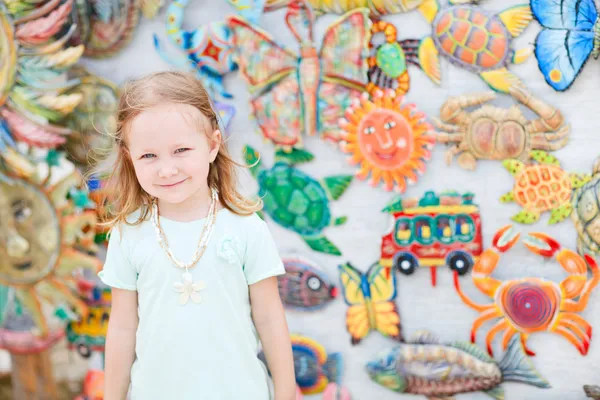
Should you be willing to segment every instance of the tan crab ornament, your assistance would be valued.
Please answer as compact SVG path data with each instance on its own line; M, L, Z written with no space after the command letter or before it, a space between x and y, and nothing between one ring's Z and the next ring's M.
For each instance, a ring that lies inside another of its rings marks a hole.
M443 104L440 113L441 120L433 120L434 124L444 132L437 134L437 140L441 143L446 143L452 146L446 151L446 161L449 166L454 157L458 155L458 165L465 169L474 170L479 159L496 160L516 159L524 162L530 160L530 151L535 150L554 151L566 146L571 128L564 123L564 117L560 111L537 98L520 86L512 86L509 90L511 96L541 117L533 120L527 119L517 104L509 108L500 108L485 103L495 98L495 92L490 92L451 97ZM469 113L465 108L482 105L477 109Z

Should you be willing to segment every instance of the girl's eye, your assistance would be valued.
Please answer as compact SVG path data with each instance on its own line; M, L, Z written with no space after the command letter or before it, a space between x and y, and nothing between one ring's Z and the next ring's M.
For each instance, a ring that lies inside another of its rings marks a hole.
M181 153L190 149L186 148L180 148L176 150L175 153Z
M143 159L147 159L155 157L155 155L150 153L146 154L145 154L140 157Z

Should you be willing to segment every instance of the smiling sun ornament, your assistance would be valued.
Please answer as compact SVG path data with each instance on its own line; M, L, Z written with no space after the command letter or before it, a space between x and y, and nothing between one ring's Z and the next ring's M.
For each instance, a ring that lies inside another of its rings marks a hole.
M19 158L20 163L15 163L13 159L7 158L5 153L0 155L9 166L7 174L0 172L0 283L13 292L21 304L31 316L36 327L34 334L42 338L50 334L45 312L42 307L45 302L57 311L68 306L84 317L87 313L87 306L78 297L76 277L74 273L82 269L88 269L97 272L101 267L100 260L88 254L98 250L93 240L97 221L96 213L88 208L92 206L83 189L81 177L76 171L55 182L51 179L53 167L48 175L40 177L32 164L25 168L29 161L13 152L13 156Z
M370 176L370 184L375 187L382 182L386 191L406 192L407 184L414 184L425 171L427 162L430 158L432 149L435 144L435 133L433 128L425 119L425 114L417 110L415 104L405 104L402 96L396 94L394 90L389 89L384 92L380 90L375 91L371 99L366 92L347 109L339 124L342 131L340 145L342 151L351 155L348 159L349 164L361 166L356 175L358 179L365 180Z

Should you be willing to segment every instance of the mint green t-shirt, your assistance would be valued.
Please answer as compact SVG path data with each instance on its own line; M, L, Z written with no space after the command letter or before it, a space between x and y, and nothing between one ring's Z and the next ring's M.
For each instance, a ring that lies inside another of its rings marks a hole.
M199 262L190 271L194 282L205 281L205 288L197 292L201 297L201 303L194 303L191 299L184 305L179 305L180 293L174 289L174 282L182 282L182 270L174 265L158 242L156 232L151 222L147 220L138 226L121 225L121 231L113 228L109 241L104 269L98 274L103 282L115 288L137 291L139 323L136 336L135 359L131 372L131 400L268 400L270 396L268 373L257 355L259 348L259 339L251 317L248 286L266 278L286 273L277 248L265 222L256 215L242 217L222 208L217 214L211 237L205 252ZM206 219L189 222L179 222L160 217L160 222L174 256L185 264L191 261ZM139 214L135 213L131 217L134 221Z

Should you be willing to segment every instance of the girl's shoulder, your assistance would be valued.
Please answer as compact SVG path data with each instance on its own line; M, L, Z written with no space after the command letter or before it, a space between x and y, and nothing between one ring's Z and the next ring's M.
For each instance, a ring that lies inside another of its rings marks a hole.
M248 215L241 215L225 209L220 210L228 214L227 222L231 225L236 227L246 232L251 232L259 230L266 226L265 222L257 213L253 213Z
M142 209L138 209L131 213L126 217L124 222L119 222L114 225L111 229L111 235L117 235L123 239L133 239L142 232L146 230L151 223L148 217L140 222L140 218L142 215Z

